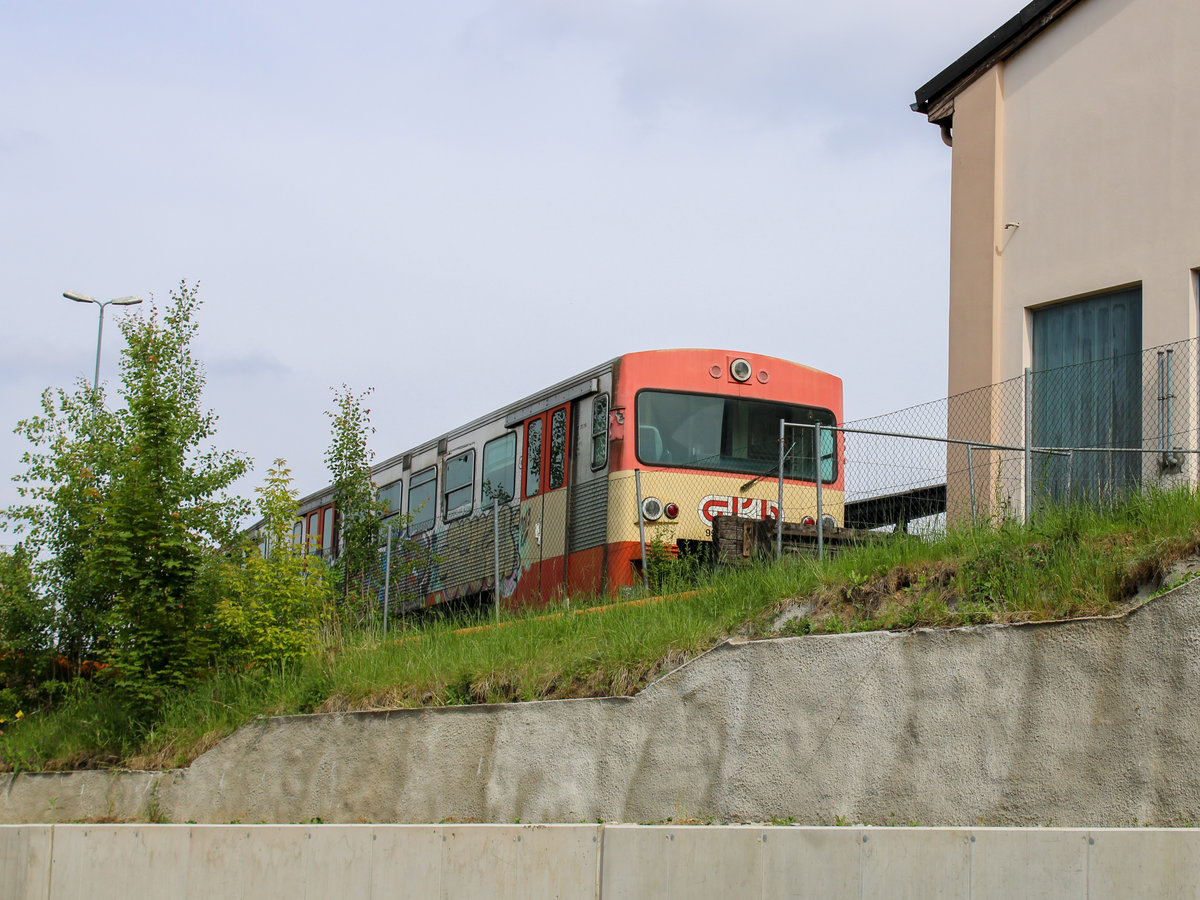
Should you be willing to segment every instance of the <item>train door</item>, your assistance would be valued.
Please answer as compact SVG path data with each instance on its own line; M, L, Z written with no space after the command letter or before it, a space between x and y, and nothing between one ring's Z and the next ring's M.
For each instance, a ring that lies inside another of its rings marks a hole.
M567 537L567 504L569 472L569 404L565 404L526 420L525 425L525 447L522 495L521 562L523 572L517 595L518 602L546 602L553 599L561 592L565 577Z
M334 510L331 504L309 513L307 517L307 526L305 530L305 544L307 552L320 555L328 559L332 557L334 530Z

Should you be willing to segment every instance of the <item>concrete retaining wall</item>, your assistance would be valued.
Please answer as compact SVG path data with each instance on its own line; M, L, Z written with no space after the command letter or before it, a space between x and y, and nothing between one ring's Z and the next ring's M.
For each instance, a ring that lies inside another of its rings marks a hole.
M1000 829L569 826L464 825L446 826L331 826L31 825L0 827L0 896L17 900L135 900L142 898L242 897L485 898L687 898L776 897L1121 898L1137 896L1196 896L1200 889L1200 833L1189 829Z
M1123 617L1051 624L796 638L723 645L627 699L567 701L263 719L251 722L186 769L165 773L18 775L0 792L0 821L25 822L147 817L176 822L344 822L659 822L689 818L756 823L789 817L800 823L864 822L870 824L1095 826L1200 823L1200 581L1195 581Z

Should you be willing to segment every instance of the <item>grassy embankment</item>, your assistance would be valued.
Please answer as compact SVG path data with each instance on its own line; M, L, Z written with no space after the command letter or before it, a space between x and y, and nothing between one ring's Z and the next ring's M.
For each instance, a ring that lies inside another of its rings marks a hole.
M96 686L85 686L54 708L8 724L0 742L4 768L55 769L89 766L169 767L186 764L246 721L260 715L632 694L657 676L729 638L1047 620L1112 613L1125 605L1140 585L1160 583L1173 563L1200 550L1200 497L1193 491L1137 496L1106 510L1077 509L1044 511L1029 528L1010 522L995 528L954 531L936 541L900 535L859 547L823 563L800 557L700 573L667 566L658 589L663 599L618 603L592 598L581 605L505 616L501 627L476 627L480 622L433 620L401 625L385 638L371 631L325 642L319 652L283 670L219 671L193 690L170 698L152 729L133 730Z

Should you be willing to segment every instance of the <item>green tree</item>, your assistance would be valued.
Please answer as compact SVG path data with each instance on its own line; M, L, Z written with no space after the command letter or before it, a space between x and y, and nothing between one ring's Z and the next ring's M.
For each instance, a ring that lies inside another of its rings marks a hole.
M378 498L371 471L373 455L368 446L369 437L375 430L370 423L370 410L364 405L372 389L357 395L344 383L340 390L334 388L334 410L325 412L333 422L331 441L324 457L331 475L334 507L337 518L341 548L336 564L336 575L340 576L344 606L348 609L352 598L359 599L370 574L378 567L382 517L386 513Z
M247 469L250 461L238 452L214 450L210 445L218 417L201 406L205 373L190 348L197 329L195 316L200 304L195 288L183 282L160 318L156 307L146 316L134 314L122 319L121 328L127 344L121 360L121 394L126 407L118 413L118 443L109 484L103 499L104 515L98 523L89 552L91 566L110 580L112 597L112 660L121 676L120 685L141 701L154 701L163 687L185 682L206 659L201 627L211 613L196 582L204 551L232 540L249 504L225 493Z
M52 639L53 611L37 590L30 554L19 543L11 552L0 547L0 715L11 715L27 703L35 703L43 699L44 685L52 676Z
M61 633L77 633L79 653L102 652L114 665L116 684L146 712L170 685L184 682L206 658L205 627L212 612L196 579L205 552L232 539L248 504L225 493L249 466L244 455L212 448L217 416L202 408L203 368L191 353L199 301L195 287L182 283L161 315L156 307L146 315L128 314L119 323L127 345L122 352L119 394L124 406L110 413L103 408L103 395L82 386L73 394L48 391L43 397L43 413L17 426L35 446L26 456L27 471L16 479L26 503L9 509L5 517L29 534L31 550L47 550L46 582L62 603Z
M37 582L48 603L58 611L54 627L59 648L77 674L85 658L104 654L107 643L111 597L106 579L91 569L87 559L90 539L103 512L103 499L110 480L118 430L117 418L103 407L104 393L80 379L74 392L48 388L41 396L41 414L20 421L13 432L26 438L32 447L21 455L25 471L14 476L21 502L0 513L0 517L15 534L22 535Z
M259 665L279 664L301 657L316 647L329 593L328 567L318 556L307 554L293 539L291 529L297 507L297 498L285 460L276 459L259 491L258 507L265 521L260 536L265 537L265 553L254 547L243 560L223 558L216 578L221 598L216 602L215 619L224 650L236 660Z

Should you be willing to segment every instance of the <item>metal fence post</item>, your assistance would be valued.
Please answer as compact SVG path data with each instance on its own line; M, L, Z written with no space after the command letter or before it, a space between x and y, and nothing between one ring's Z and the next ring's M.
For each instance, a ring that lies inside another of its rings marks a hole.
M776 525L776 558L780 559L782 551L783 517L784 499L784 474L785 452L785 435L786 419L781 418L779 429L779 452L778 491Z
M967 448L970 500L970 504L973 528L978 526L976 500L974 472L973 471L973 456L972 458L973 445L968 443Z
M818 560L823 560L823 507L822 484L822 464L823 460L821 449L822 425L818 422L815 426L815 454L816 464L815 481L816 487Z
M1158 351L1157 356L1158 398L1158 420L1159 450L1165 454L1166 446L1166 436L1164 412L1165 406L1164 369L1164 351Z
M500 597L501 591L500 570L499 535L500 531L499 524L499 493L493 497L493 513L494 517L493 532L494 576L494 596L495 618L499 622L500 612Z
M384 602L383 617L383 633L386 638L388 628L390 593L390 582L392 547L392 523L389 522L387 526L386 537L387 544L385 554Z
M1032 460L1031 453L1033 408L1033 390L1032 371L1030 367L1026 367L1024 371L1025 388L1024 457L1024 505L1023 516L1026 524L1030 521L1032 501Z
M639 537L641 553L641 561L643 588L648 594L648 578L644 521L642 505L642 495L640 481L640 470L635 468L635 487L638 517Z
M1166 422L1166 442L1165 451L1170 455L1173 433L1172 410L1173 391L1172 372L1172 363L1173 349L1169 348L1165 351L1166 357L1165 390Z

